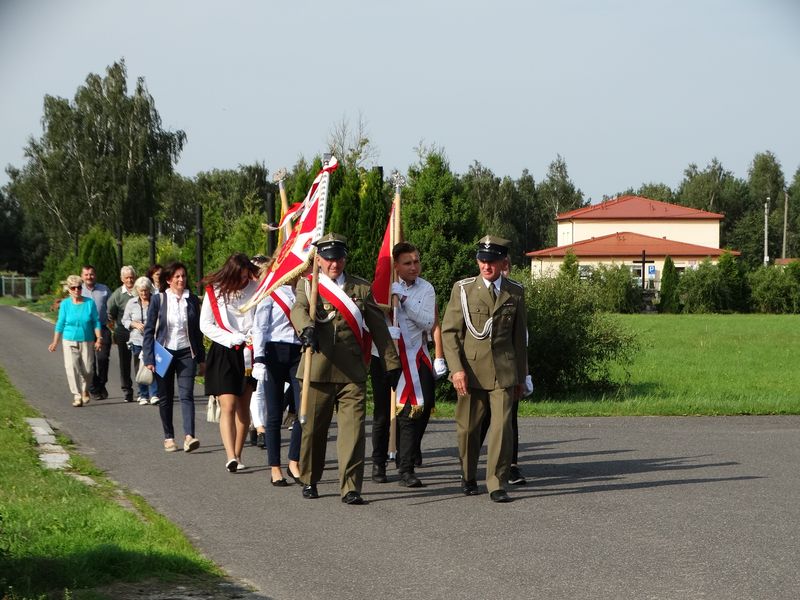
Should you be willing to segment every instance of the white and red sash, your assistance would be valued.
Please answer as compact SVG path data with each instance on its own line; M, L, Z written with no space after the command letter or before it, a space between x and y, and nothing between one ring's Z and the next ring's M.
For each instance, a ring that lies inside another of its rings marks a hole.
M212 286L206 286L205 290L210 302L211 309L218 327L227 332L232 333L233 329L228 319L227 313L227 309L221 310L219 304L219 300ZM244 353L245 375L249 376L252 371L253 359L254 353L252 344L246 344ZM234 349L238 350L240 346L236 345Z
M361 349L365 364L369 362L370 354L370 348L368 330L364 322L363 316L360 310L353 300L331 279L326 275L320 272L319 277L319 293L326 301L333 305L342 316L352 330Z
M398 407L398 414L408 402L413 407L423 407L424 399L419 373L420 364L426 364L432 373L432 363L426 344L422 344L416 348L408 348L405 343L404 336L406 329L404 319L400 318L399 323L401 334L398 344L398 352L401 361L402 371L396 390L396 400Z
M291 323L291 308L295 301L281 288L278 288L272 292L271 296L274 302L283 312Z

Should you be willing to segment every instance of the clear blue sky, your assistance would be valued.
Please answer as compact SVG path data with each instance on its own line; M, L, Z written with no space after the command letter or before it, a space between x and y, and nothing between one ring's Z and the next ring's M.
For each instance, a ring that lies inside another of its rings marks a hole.
M538 182L557 153L565 157L572 180L593 201L645 182L663 182L675 188L690 161L703 167L714 157L743 178L756 151L774 151L789 181L800 166L800 3L796 0L627 0L507 1L440 0L315 2L122 0L0 0L0 167L23 164L22 150L29 135L41 135L42 96L48 94L71 98L85 78L124 56L132 90L135 77L144 76L166 128L185 130L189 139L177 168L184 175L263 160L270 172L323 151L330 132L344 117L354 124L362 114L384 170L405 169L418 160L414 148L422 141L443 147L455 172L464 173L475 159L498 174L516 177L527 167Z

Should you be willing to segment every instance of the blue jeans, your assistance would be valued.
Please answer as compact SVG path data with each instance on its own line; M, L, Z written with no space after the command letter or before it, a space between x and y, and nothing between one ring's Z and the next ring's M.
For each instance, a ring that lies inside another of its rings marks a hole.
M267 410L266 425L266 447L269 466L280 466L281 426L284 407L284 389L285 383L289 383L294 396L294 405L299 407L299 398L300 388L296 375L301 353L301 346L297 344L277 342L267 342L266 347L266 365L268 377L264 384ZM289 460L299 461L301 436L302 432L299 420L294 422L291 432L288 454Z
M136 384L138 387L138 397L150 398L154 396L158 396L158 386L157 377L154 376L153 383L149 385L141 384ZM134 372L138 373L140 366L140 360L141 346L130 344L130 349L134 359Z
M168 350L174 357L164 377L156 376L158 381L160 394L159 411L165 439L174 439L173 414L174 390L175 377L177 375L179 400L180 399L184 435L195 436L195 409L193 393L197 364L192 356L191 348L174 351Z

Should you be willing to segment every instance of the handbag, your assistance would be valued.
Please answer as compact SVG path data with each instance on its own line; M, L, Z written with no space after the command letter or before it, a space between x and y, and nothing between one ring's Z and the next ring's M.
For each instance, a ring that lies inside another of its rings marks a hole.
M142 360L141 362L135 378L136 383L143 385L151 385L153 382L154 375L152 371L148 369Z
M208 400L207 409L207 413L206 417L208 422L218 423L220 419L220 406L216 396L210 395Z

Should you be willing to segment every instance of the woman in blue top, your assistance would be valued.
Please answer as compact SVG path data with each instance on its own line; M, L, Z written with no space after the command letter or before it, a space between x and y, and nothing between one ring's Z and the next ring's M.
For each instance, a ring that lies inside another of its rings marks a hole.
M63 351L65 368L70 389L73 396L72 406L81 407L89 402L89 386L93 376L94 352L102 347L102 336L101 325L95 303L91 299L87 300L82 296L82 279L76 275L69 275L66 281L70 296L61 302L52 342L48 348L50 352L54 352L63 337Z

